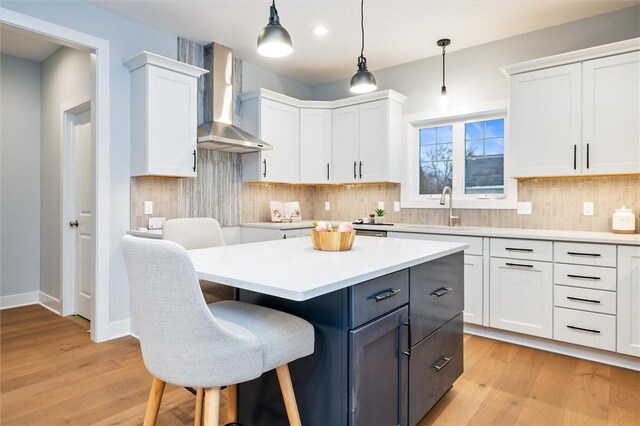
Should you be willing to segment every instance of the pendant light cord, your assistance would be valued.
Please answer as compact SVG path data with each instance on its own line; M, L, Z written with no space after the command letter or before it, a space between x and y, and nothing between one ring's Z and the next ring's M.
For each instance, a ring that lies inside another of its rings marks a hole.
M443 88L446 87L445 82L445 46L443 46L442 49L442 59L443 63L442 70L442 75L443 85L442 83Z
M362 58L363 56L365 44L365 39L364 18L364 10L363 6L364 4L364 0L361 0L361 48L361 52L360 57Z

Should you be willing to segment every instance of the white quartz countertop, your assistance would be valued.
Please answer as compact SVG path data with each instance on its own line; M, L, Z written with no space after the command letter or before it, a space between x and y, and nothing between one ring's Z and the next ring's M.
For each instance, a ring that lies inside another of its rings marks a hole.
M460 226L449 227L436 225L395 223L394 225L370 225L362 224L353 226L357 229L367 229L394 232L402 232L472 236L502 238L509 238L530 239L597 243L631 245L640 245L640 234L633 234L629 235L606 232L575 231L517 228L472 227ZM243 227L256 227L274 229L295 229L312 227L311 221L302 221L294 224L288 223L271 223L267 222L242 224ZM343 222L330 220L333 225Z
M316 251L312 247L310 238L298 238L193 250L189 252L199 278L256 292L298 301L306 300L409 267L464 250L468 248L468 244L389 238L381 238L357 236L351 250L340 252L328 252Z

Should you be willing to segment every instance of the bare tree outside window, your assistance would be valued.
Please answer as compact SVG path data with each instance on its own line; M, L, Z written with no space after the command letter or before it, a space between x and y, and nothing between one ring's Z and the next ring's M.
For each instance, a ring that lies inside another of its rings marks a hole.
M440 194L446 185L452 187L452 140L453 126L449 125L447 126L433 127L420 129L420 168L419 193L425 195Z

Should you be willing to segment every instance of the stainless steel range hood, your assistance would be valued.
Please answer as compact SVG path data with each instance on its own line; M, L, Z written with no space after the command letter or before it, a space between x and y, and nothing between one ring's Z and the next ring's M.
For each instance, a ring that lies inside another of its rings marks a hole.
M247 132L232 124L233 104L232 75L232 50L215 42L204 47L204 66L210 72L204 75L205 83L204 116L205 122L198 127L198 148L217 150L228 152L242 153L253 152L261 150L271 150L272 146Z

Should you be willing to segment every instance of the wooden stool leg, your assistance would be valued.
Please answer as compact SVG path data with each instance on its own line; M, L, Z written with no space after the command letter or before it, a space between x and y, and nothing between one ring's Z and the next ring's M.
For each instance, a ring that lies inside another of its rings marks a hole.
M227 423L237 423L237 385L228 385L226 389L227 395Z
M220 387L214 388L208 388L204 390L204 425L209 426L219 426L219 415L220 393Z
M288 364L286 364L276 368L276 370L287 413L288 418L291 426L301 426L301 422L298 410L294 392L292 383L289 371Z
M204 388L197 388L196 399L195 411L194 420L194 426L202 426L202 416L204 397Z
M165 382L153 376L152 383L143 424L145 426L151 426L155 425L157 418L163 394L165 386Z

